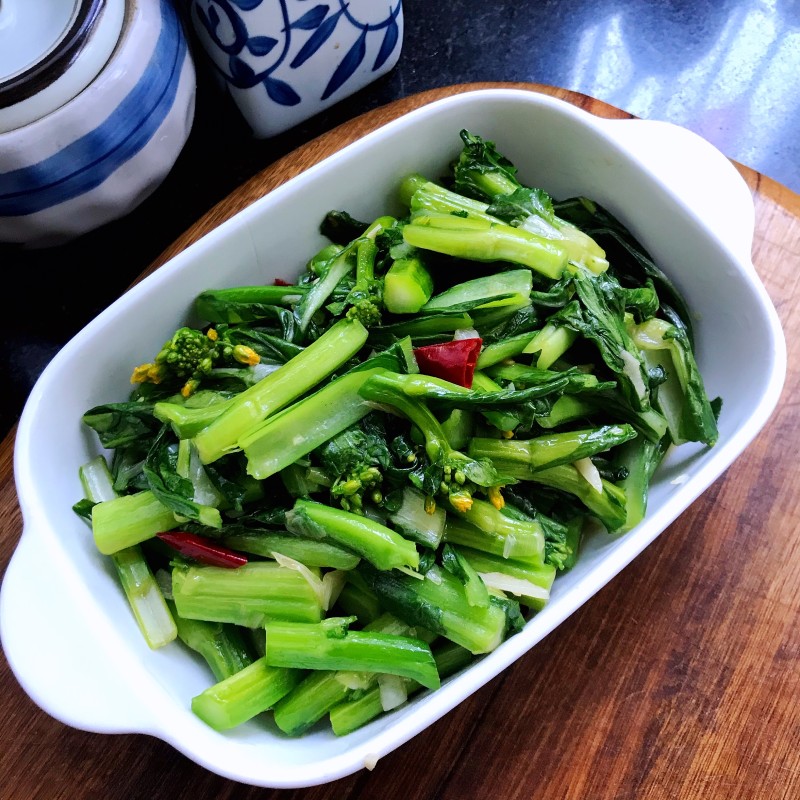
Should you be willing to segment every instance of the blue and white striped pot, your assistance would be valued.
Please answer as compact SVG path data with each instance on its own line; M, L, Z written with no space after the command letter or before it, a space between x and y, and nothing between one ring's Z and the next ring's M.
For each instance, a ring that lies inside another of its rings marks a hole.
M87 87L53 111L21 127L0 134L0 241L34 247L61 244L128 213L149 196L167 176L185 143L193 123L196 86L195 70L179 14L170 0L118 0L125 3L125 14L119 39L107 63Z
M403 0L253 0L184 0L193 27L220 84L230 94L256 137L265 138L286 130L361 89L392 69L400 56L403 39Z

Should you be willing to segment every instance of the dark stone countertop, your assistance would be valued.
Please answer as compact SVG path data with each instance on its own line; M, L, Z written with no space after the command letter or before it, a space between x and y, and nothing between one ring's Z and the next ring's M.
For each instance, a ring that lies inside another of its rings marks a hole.
M13 426L36 379L55 353L92 318L116 299L148 264L201 215L254 174L303 143L362 112L429 88L474 81L528 81L558 86L591 95L641 117L671 121L701 134L728 156L800 192L800 4L795 0L698 2L629 0L560 3L549 0L535 3L453 0L433 16L424 0L405 0L405 38L398 66L380 80L291 131L268 140L255 140L227 97L219 93L199 59L196 116L190 138L169 176L154 194L129 215L64 246L35 251L0 246L4 291L3 346L0 350L0 434Z

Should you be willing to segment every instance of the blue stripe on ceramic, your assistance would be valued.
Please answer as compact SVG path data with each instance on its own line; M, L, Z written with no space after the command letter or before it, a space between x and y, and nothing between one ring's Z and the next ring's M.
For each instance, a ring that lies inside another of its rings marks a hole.
M18 216L32 214L71 199L96 187L145 146L163 122L175 100L182 66L187 54L187 45L176 10L169 0L161 0L162 25L152 57L136 86L102 124L53 155L35 164L0 174L0 216ZM149 109L144 117L140 114L143 108Z

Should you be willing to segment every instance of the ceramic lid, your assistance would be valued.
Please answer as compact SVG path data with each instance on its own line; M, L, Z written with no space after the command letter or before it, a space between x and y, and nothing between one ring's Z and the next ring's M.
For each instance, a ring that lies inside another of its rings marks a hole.
M120 37L126 0L0 0L0 133L19 128L54 111L86 88L102 70Z

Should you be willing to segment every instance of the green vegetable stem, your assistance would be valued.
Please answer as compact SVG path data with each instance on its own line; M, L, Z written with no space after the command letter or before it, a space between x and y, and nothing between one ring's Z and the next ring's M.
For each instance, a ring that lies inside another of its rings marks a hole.
M144 643L177 659L189 652L207 681L183 699L195 715L221 736L262 716L285 737L328 731L342 737L422 696L536 622L584 558L602 559L595 537L637 535L667 456L688 443L703 449L718 442L722 399L709 395L694 338L689 302L621 220L587 196L554 198L476 131L460 130L461 152L431 180L413 167L396 184L362 192L358 216L345 209L330 209L289 283L264 274L264 285L208 286L193 298L194 328L176 314L176 329L153 358L134 366L127 399L90 406L80 420L102 450L78 470L82 492L72 509L92 527L88 541L109 564ZM393 196L392 216L370 204L370 196Z

